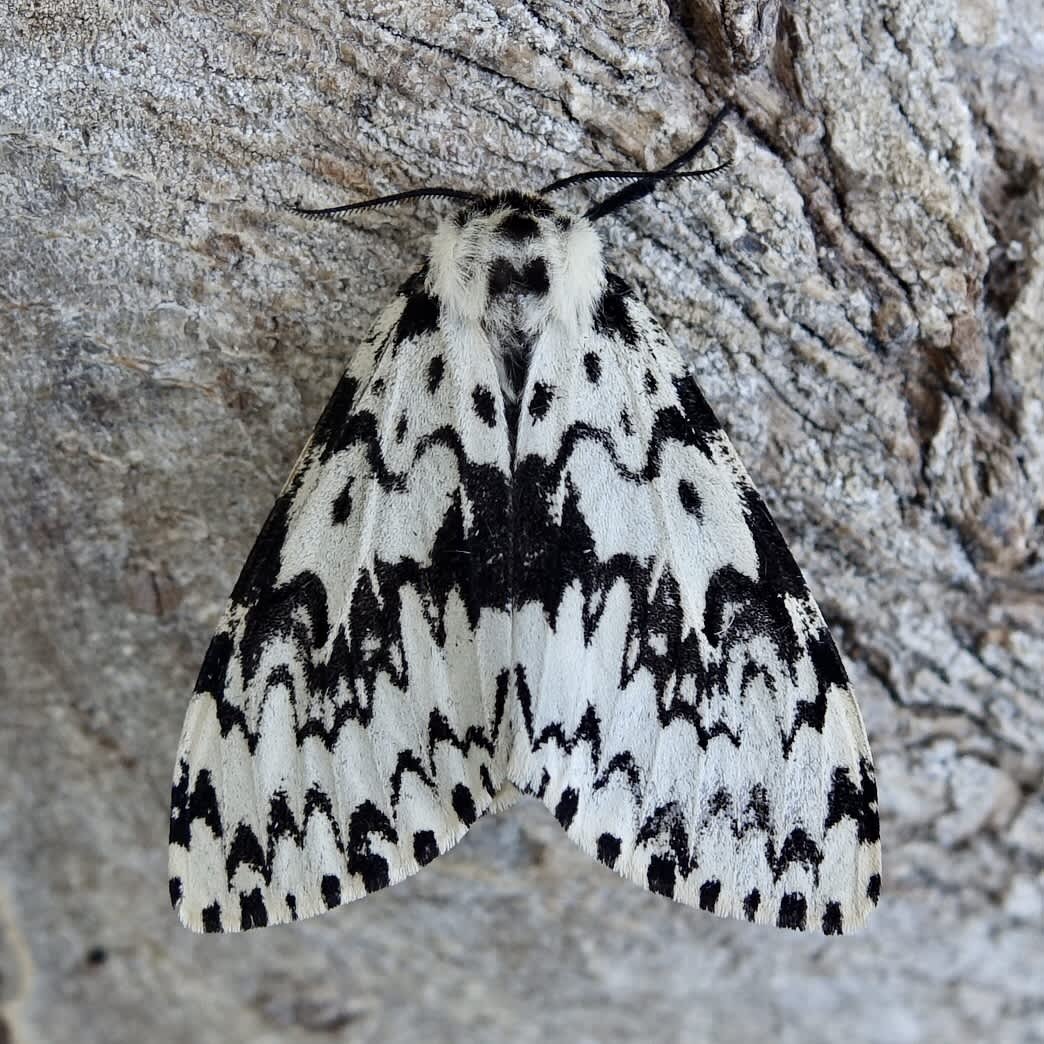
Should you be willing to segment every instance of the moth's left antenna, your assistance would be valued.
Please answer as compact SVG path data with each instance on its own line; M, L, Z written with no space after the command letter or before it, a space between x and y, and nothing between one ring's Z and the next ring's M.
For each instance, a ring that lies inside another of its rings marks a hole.
M353 203L318 209L295 207L290 208L295 212L312 219L325 219L344 213L387 206L418 198L442 198L468 202L478 201L481 197L473 193L442 187L424 187Z

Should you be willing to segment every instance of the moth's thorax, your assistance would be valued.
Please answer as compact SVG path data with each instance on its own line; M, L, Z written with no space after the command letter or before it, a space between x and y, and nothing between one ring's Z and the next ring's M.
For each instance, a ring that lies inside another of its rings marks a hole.
M443 305L463 317L479 319L511 295L526 295L543 304L546 320L567 323L588 320L605 282L599 237L586 218L560 213L539 197L506 192L471 204L441 223L432 242L429 283Z
M427 283L451 319L481 327L497 357L505 392L512 397L513 382L504 375L513 368L511 359L525 353L545 328L556 324L571 330L588 325L605 283L600 241L592 225L584 218L560 213L539 197L505 192L468 206L441 223L433 239Z

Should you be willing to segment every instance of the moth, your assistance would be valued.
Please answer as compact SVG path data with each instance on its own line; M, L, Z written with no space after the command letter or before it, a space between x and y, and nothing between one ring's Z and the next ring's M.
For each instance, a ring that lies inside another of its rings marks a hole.
M724 113L693 148L657 173L594 172L565 179L536 194L423 189L363 204L380 205L419 195L450 195L460 208L437 228L422 268L405 282L356 351L254 545L203 661L175 760L170 829L170 897L183 924L198 932L235 931L307 918L402 880L450 849L479 817L530 795L544 802L580 849L650 891L728 918L836 934L860 926L878 901L881 877L876 783L866 733L838 651L783 538L675 347L638 296L604 264L594 220L649 194L660 181L715 172L679 170L704 145ZM547 194L575 181L612 176L629 183L580 217L552 207Z

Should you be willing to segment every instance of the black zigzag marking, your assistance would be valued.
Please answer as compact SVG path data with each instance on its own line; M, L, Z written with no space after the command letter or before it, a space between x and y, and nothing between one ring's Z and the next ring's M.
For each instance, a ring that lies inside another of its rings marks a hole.
M642 792L642 775L639 767L630 751L625 751L615 754L595 780L592 789L596 791L601 789L607 785L614 775L622 775L626 778L628 786L636 804L640 804Z
M377 837L391 844L398 844L398 835L389 818L370 801L361 802L349 816L346 841L343 837L329 797L314 785L306 794L300 823L295 819L284 792L276 792L270 799L266 835L266 846L262 846L253 830L243 822L238 826L226 858L226 872L229 890L233 890L236 873L242 865L259 874L267 885L272 884L274 852L279 841L286 837L292 838L298 847L303 847L309 821L314 815L321 815L328 823L337 849L349 874L361 878L367 893L387 887L390 879L387 860L372 848L371 838ZM248 893L240 893L243 929L266 924L268 915L260 889L255 889ZM325 875L321 883L321 889L328 907L340 903L341 885L336 875ZM222 913L218 904L217 917Z
M658 807L643 821L637 835L638 843L653 847L669 856L673 869L686 880L698 867L695 838L690 836L685 811L672 801ZM777 853L775 842L770 835L765 838L765 858L775 880L780 880L791 864L798 863L811 872L814 881L818 884L818 869L823 857L822 850L801 827L796 827L787 835ZM731 815L732 800L727 791L719 791L708 805L707 814L713 818L724 818L738 842L752 830L768 836L770 828L768 817L767 796L764 787L756 785L749 796L744 817ZM697 833L702 824L691 824Z
M823 829L827 829L849 817L856 822L858 840L862 843L876 843L880 838L878 811L878 798L876 780L872 765L864 758L860 758L860 779L858 788L853 782L847 769L842 767L835 768L828 800L828 812Z
M467 756L473 748L479 748L492 758L494 754L505 710L510 682L510 673L505 669L498 675L494 700L494 715L488 735L484 727L476 725L469 725L463 737L458 736L441 711L433 708L429 718L427 751L429 763L434 773L435 749L439 744L446 743Z
M422 762L411 749L400 750L390 781L391 786L389 798L392 809L398 807L403 778L407 772L414 775L431 790L437 793L437 786L432 776L428 774Z
M307 736L319 736L331 750L346 721L371 722L377 678L383 675L404 692L410 684L401 631L402 592L410 587L422 595L433 640L441 649L446 643L445 614L451 592L463 598L470 626L475 627L482 609L507 609L510 604L509 558L510 532L508 478L493 466L471 464L455 431L444 426L417 442L414 461L436 448L449 449L456 458L463 487L454 493L430 553L430 564L406 558L392 564L377 559L372 573L364 569L356 577L347 624L338 625L327 660L316 659L316 653L331 641L326 589L316 574L305 571L277 586L289 502L284 495L263 536L264 554L250 555L249 594L237 656L229 635L222 633L214 638L197 682L197 691L213 694L223 735L238 726L254 751L259 736L251 728L242 709L225 698L227 673L234 662L241 668L244 686L252 683L266 647L275 640L292 639L295 663L302 667L306 692L300 693L292 672L284 669L267 679L266 692L276 685L286 688L295 711L298 744ZM359 442L363 443L377 483L388 492L404 487L404 478L386 468L376 436L376 419L369 414L365 422L346 421L337 437L339 450ZM298 709L305 706L318 710L333 709L332 723L328 725L322 713L301 721ZM267 695L260 700L256 712L259 719ZM466 500L470 525L463 520Z
M595 556L594 539L580 506L580 498L567 468L574 451L586 441L601 445L621 479L639 484L657 477L664 448L671 440L696 448L710 457L710 441L721 429L692 380L684 376L673 380L681 408L667 405L656 412L642 470L634 472L620 463L610 431L580 421L568 427L552 462L531 454L517 465L514 486L516 529L515 604L540 603L551 627L555 626L564 592L578 582L584 597L582 620L587 641L598 627L608 592L621 580L627 585L632 610L627 644L621 663L621 686L627 685L639 670L648 669L657 682L658 708L662 724L683 718L696 728L703 748L718 735L737 743L739 738L723 721L704 722L702 708L708 695L729 693L728 671L733 655L747 656L743 649L752 638L770 638L778 648L780 660L793 670L806 649L820 683L815 701L801 701L789 732L781 738L787 755L802 725L822 732L828 691L832 685L848 686L844 668L827 632L804 644L795 631L787 599L808 599L807 587L779 531L752 486L742 488L745 516L758 552L759 572L755 580L726 565L710 578L702 634L720 652L717 668L706 665L696 630L686 627L678 580L658 563L619 553L604 562ZM743 689L759 680L771 689L775 685L770 670L752 660L743 665ZM552 507L562 486L566 492L559 519L555 519ZM651 599L648 594L654 570L661 574ZM696 699L683 698L687 682Z
M598 766L601 755L601 738L599 718L593 705L589 703L575 730L569 733L561 722L548 723L537 735L534 727L532 707L533 699L528 684L524 667L516 664L515 673L517 698L522 712L525 729L531 750L536 751L548 743L553 743L565 753L571 753L578 744L586 743L590 752L592 764Z
M191 789L190 767L187 761L180 759L178 767L178 775L172 787L172 811L170 823L169 843L179 845L187 849L190 847L192 823L198 819L203 821L217 838L223 837L223 827L217 795L212 783L210 771L206 769L200 770Z

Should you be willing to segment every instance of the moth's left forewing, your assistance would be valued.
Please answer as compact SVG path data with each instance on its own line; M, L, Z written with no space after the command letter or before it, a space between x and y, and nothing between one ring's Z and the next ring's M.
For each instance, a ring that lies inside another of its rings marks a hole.
M468 348L451 318L418 278L408 281L353 357L248 558L204 663L186 717L175 770L170 833L170 895L183 922L196 931L236 931L315 915L407 877L452 846L483 811L511 799L501 767L499 732L508 687L511 620L508 574L502 550L510 540L509 454L504 412L491 359Z
M590 323L574 345L537 344L521 412L515 481L517 503L527 520L518 537L514 634L519 711L511 778L522 788L540 795L583 849L647 888L725 916L834 933L859 926L877 900L880 867L875 784L866 734L840 658L800 572L729 441L660 326L621 281L610 277ZM530 408L537 388L549 409Z

